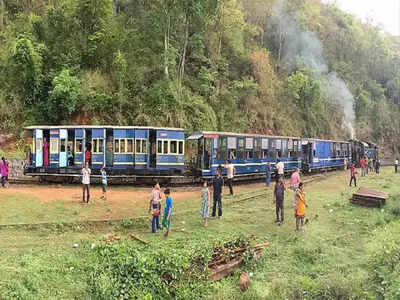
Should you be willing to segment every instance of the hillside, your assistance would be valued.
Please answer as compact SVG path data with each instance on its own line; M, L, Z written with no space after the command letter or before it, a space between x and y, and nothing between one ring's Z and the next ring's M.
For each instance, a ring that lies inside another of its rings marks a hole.
M235 131L328 138L347 138L354 135L358 138L378 142L392 152L399 152L400 109L400 41L396 38L384 33L380 29L319 0L296 0L286 1L264 0L154 0L150 1L106 0L0 0L0 131L20 135L22 126L34 124L101 124L176 126L185 128L189 131L196 129Z

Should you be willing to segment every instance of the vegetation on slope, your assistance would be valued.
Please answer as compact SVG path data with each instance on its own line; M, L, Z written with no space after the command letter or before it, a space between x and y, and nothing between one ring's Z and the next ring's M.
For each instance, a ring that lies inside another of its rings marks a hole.
M395 152L399 141L400 76L398 72L400 62L399 41L371 24L364 23L334 6L324 4L319 0L296 0L292 1L262 0L243 1L239 0L154 0L150 1L104 0L47 0L29 1L1 0L0 10L0 130L19 133L22 126L31 124L100 123L139 125L177 126L192 129L205 129L245 131L273 134L338 138L350 137L347 128L343 126L347 112L354 109L354 124L358 138L389 143ZM341 103L341 98L329 92L329 73L343 80L354 98L354 102ZM316 50L317 56L309 56Z

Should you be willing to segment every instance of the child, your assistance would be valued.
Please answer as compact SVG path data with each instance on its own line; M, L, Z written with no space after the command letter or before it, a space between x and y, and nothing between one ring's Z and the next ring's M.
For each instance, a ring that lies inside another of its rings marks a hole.
M166 199L165 208L162 223L163 227L167 228L167 230L164 236L167 237L168 237L170 231L171 223L172 205L172 199L170 196L170 189L167 188L164 192L167 198Z
M204 222L204 227L207 227L208 225L209 212L210 204L211 195L210 197L210 191L208 187L207 181L204 181L203 185L202 194L201 216L203 218Z
M103 167L101 170L101 176L102 188L103 196L102 194L101 199L106 200L107 200L106 192L107 184L107 176L105 168Z
M152 191L152 196L150 201L149 212L151 212L153 217L152 220L152 232L155 233L157 232L157 229L161 229L159 222L159 218L161 207L161 194L160 187L158 183L156 183Z
M296 206L295 210L296 226L296 231L302 231L303 229L306 208L305 195L303 188L303 184L301 181L298 188L296 192Z

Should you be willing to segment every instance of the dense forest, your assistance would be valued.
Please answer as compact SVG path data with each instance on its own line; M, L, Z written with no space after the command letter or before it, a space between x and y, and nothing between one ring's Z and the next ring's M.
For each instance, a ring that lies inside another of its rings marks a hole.
M233 131L328 138L350 138L354 133L357 138L386 144L391 151L398 152L400 124L400 41L372 24L362 22L355 17L319 0L72 0L0 0L0 131L19 135L23 126L34 124L106 124L172 126L185 128L189 131L199 129Z

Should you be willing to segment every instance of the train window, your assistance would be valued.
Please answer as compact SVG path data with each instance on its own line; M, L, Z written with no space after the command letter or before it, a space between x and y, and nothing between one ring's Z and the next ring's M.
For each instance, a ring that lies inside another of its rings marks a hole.
M142 153L147 154L147 140L142 140Z
M127 139L127 153L133 153L134 149L133 144L133 139Z
M292 149L290 150L289 148L289 156L292 157L297 157L298 155L298 141L296 140L294 141L293 142Z
M168 154L168 141L163 141L163 154Z
M66 139L61 139L60 153L61 152L66 152Z
M254 158L259 159L261 158L261 146L260 141L259 139L255 139L254 142Z
M120 141L119 139L115 139L115 143L114 150L115 153L120 153Z
M120 139L120 153L126 153L126 143L125 139Z
M162 148L162 142L163 141L159 140L157 142L157 152L158 154L162 154L163 153ZM138 153L138 148L137 151Z
M293 140L289 139L291 140L288 140L287 146L288 152L288 157L294 157L293 148L294 148L294 144Z
M58 139L52 138L50 140L50 153L55 154L59 153L58 152Z
M76 139L75 144L75 153L82 153L83 151L83 140L81 139Z
M102 139L93 139L92 142L92 152L95 153L103 153L104 145L104 140Z
M177 141L170 141L170 154L177 154Z
M179 141L178 144L178 153L179 155L183 155L184 153L184 143L183 141ZM208 142L208 151L209 149L209 140L207 140ZM205 144L207 145L207 143ZM207 146L206 147L207 150Z
M42 138L37 138L36 141L36 152L42 152L43 145L43 141Z
M275 140L271 140L270 142L269 157L274 158L276 158L275 151Z
M226 152L227 150L227 138L225 137L220 137L219 140L219 160L226 160L227 158Z
M237 156L239 160L244 160L244 140L245 139L242 138L238 139L238 149Z
M92 152L94 153L98 153L98 139L93 139L92 142Z

